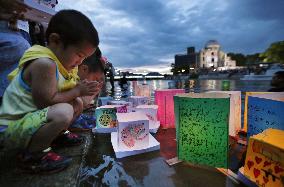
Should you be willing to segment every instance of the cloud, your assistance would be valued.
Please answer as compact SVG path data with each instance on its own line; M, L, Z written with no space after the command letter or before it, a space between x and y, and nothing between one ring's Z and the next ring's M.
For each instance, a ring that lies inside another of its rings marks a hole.
M146 69L158 70L162 67L169 67L174 60L174 55L178 53L185 53L188 46L195 46L197 51L203 47L208 40L215 39L221 44L223 50L227 52L241 52L247 54L264 51L270 44L270 43L284 39L284 1L282 0L240 0L236 1L220 0L210 1L212 0L146 0L142 1L124 0L110 0L106 1L100 0L60 0L57 9L74 8L86 14L92 21L98 30L101 42L100 46L104 55L118 68L129 68L134 69L147 67Z

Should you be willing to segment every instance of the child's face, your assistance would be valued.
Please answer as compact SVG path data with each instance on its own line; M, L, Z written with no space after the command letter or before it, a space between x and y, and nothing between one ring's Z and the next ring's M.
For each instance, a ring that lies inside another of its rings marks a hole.
M62 64L65 68L68 72L81 64L83 60L94 53L96 48L95 48L90 44L87 42L82 42L81 44L77 45L72 45L65 47L67 48L60 47L58 51L57 55Z
M89 71L89 69L87 65L83 64L80 67L79 65L78 76L79 76L81 80L85 80L92 81L103 82L104 80L104 73L102 72L95 72Z

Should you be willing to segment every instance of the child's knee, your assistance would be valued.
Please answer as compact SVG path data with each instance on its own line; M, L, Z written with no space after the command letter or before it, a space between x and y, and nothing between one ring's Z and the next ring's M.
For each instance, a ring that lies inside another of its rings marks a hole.
M78 113L82 113L83 111L84 103L83 105L83 100L81 98L77 97L74 101L73 103L74 111L74 112Z
M71 121L73 118L74 110L72 106L72 105L65 103L59 103L61 104L57 104L51 107L50 106L48 118L56 123L60 124L64 124L68 125Z

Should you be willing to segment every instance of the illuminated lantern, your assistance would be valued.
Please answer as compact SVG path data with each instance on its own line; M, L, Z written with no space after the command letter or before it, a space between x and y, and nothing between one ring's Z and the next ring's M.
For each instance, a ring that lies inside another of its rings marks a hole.
M249 179L254 182L259 186L276 187L283 187L284 185L284 131L276 129L267 129L259 134L251 136L249 140L245 162L244 169L244 175Z
M149 97L141 96L130 96L128 99L129 102L131 102L133 107L135 107L139 105L144 105L149 104Z
M155 104L158 105L158 114L157 112L158 119L160 122L162 128L175 128L175 124L174 105L174 101L173 99L174 95L181 93L185 93L185 90L183 89L164 89L162 90L155 90Z
M117 114L116 116L117 111L116 107L112 106L104 105L106 106L103 106L96 108L95 112L96 120L96 130L94 131L104 133L112 132L116 131L118 122L117 121Z
M146 85L142 84L144 85L137 85L137 89L135 93L136 96L144 96L150 98L151 96L151 90L150 85Z
M157 114L158 106L156 105L138 105L135 109L135 111L140 112L141 112L146 115L149 121L149 128L151 133L156 133L160 125L160 123L157 119Z
M131 112L132 110L132 104L133 103L122 100L112 100L108 102L108 104L113 105L122 105L126 106L127 110L127 112ZM119 113L121 113L120 111Z
M230 97L228 94L220 93L191 93L189 94L181 94L174 96L175 107L176 127L177 151L178 159L191 162L191 163L211 166L221 168L228 168L228 141L229 131L228 127L230 106Z
M248 137L257 134L261 133L266 129L271 128L284 130L284 118L283 114L284 108L284 92L273 92L275 93L270 92L269 94L261 94L250 96L248 98L248 128L247 135Z
M128 156L142 153L157 150L160 148L160 144L155 139L149 132L149 121L147 117L143 113L137 112L133 112L129 113L121 113L117 114L118 120L118 131L111 134L111 141L117 158L120 158Z
M109 96L105 97L99 97L98 100L98 106L102 106L107 105L109 101L113 100L113 98Z
M229 135L234 136L236 136L236 132L240 130L241 130L241 92L239 91L213 91L208 93L225 93L230 95L230 110L229 127Z
M251 96L261 94L270 93L268 92L246 92L245 95L244 111L244 116L243 129L246 133L247 131L247 123L248 107L248 96Z

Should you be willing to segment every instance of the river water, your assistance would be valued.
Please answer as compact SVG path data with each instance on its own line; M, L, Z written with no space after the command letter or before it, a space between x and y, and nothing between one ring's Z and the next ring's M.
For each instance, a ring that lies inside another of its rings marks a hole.
M116 159L110 140L110 134L96 134L93 144L86 159L86 165L81 171L79 186L165 186L196 186L200 187L205 186L244 186L235 182L214 168L198 167L190 165L187 163L180 163L173 166L167 165L165 161L176 156L176 148L175 129L161 130L161 128L155 136L160 143L160 150L124 158L120 159ZM222 90L223 80L194 80L184 81L162 80L137 81L138 84L150 84L152 91L152 100L153 102L154 90L158 89L179 88L183 88L188 92L201 92ZM231 91L241 91L243 96L246 91L267 91L270 87L270 81L252 81L230 80L229 83ZM245 150L244 146L237 145L237 147L230 147L229 159L230 158L229 168L236 173L239 166L240 160ZM122 90L116 81L115 88L112 92L108 83L107 85L107 93L117 99L133 95L133 86L136 82L130 81L128 89Z

